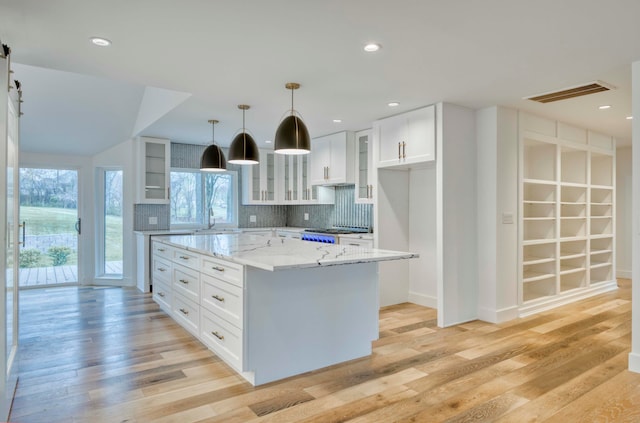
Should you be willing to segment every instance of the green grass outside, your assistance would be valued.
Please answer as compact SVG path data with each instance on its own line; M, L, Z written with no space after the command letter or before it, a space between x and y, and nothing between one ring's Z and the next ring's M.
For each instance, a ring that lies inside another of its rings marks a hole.
M35 235L76 234L75 225L77 218L77 210L73 209L68 209L45 207L32 207L20 206L20 221L26 221L26 235ZM106 216L106 261L122 261L122 244L123 240L122 225L122 218L118 216ZM51 258L44 253L39 263L40 266L52 266ZM69 257L66 264L73 265L77 264L77 253L75 250Z

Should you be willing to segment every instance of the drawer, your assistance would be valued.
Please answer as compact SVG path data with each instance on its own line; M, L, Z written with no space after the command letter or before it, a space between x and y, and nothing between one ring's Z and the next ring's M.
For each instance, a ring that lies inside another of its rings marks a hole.
M172 301L172 313L174 320L195 336L197 337L199 332L199 306L195 303L174 291Z
M242 331L230 325L216 315L203 308L201 311L201 319L202 321L200 334L200 338L211 350L222 358L230 365L239 371L243 371L242 360L243 346Z
M201 277L201 306L218 315L237 327L242 329L243 323L243 289L228 282L203 274Z
M243 266L223 260L216 259L211 257L202 257L201 273L206 274L233 284L240 287L243 287Z
M343 245L352 246L357 246L367 248L373 248L373 241L371 240L367 240L347 239L340 239L339 245Z
M197 303L199 302L200 290L200 273L192 269L174 263L173 268L172 286L174 291Z
M153 285L157 281L163 281L167 283L171 283L172 271L172 263L156 255L152 256L152 275Z
M152 241L152 248L151 246L152 251L151 254L154 255L154 254L167 259L170 260L173 258L173 248L167 245L157 241Z
M173 249L173 262L198 270L200 266L200 255L196 253L189 252L183 249Z
M170 314L172 313L171 307L172 301L171 303L172 292L168 285L164 282L156 281L153 285L153 294L152 296L155 302L166 312Z

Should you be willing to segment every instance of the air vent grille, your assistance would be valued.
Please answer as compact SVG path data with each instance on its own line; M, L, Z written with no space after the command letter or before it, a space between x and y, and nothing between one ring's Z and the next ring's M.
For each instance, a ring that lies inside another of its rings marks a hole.
M610 90L614 88L608 84L598 81L595 82L550 93L549 93L527 97L525 98L542 103L548 103L582 96Z

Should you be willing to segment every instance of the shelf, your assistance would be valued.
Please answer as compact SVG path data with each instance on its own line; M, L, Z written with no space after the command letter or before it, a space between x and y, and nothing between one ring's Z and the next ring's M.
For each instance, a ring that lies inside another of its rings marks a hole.
M523 220L526 221L538 221L551 220L555 220L555 217L524 217Z
M566 275L582 271L586 270L586 268L582 267L577 268L569 266L560 266L560 275Z
M608 249L604 250L592 250L591 253L592 256L595 255L610 253L614 252L612 251L614 250Z
M614 203L606 202L590 202L591 206L612 206L613 204Z
M549 185L553 185L553 186L557 185L557 182L553 180L540 179L536 179L527 178L523 179L523 183L528 184Z
M591 218L592 220L595 219L611 219L612 217L611 215L607 216L593 216L592 214Z
M547 205L554 205L557 203L554 201L547 201L529 200L523 200L523 203L528 204Z
M560 259L562 260L579 258L584 257L586 257L586 253L566 253L566 255L564 255L561 251Z
M555 278L555 274L549 273L528 272L524 272L523 275L523 283L529 283L538 281L546 279Z
M586 220L586 216L561 216L561 219L564 220Z
M612 265L612 263L608 262L596 262L591 264L591 269L595 269L607 267Z
M523 258L523 265L528 266L526 265L542 264L551 262L555 261L555 257L543 257L529 256Z
M561 187L580 188L585 188L585 190L588 186L587 184L583 183L565 182L561 182L560 185Z
M563 205L575 206L582 205L586 206L586 201L578 201L574 202L568 201L561 201L560 204Z

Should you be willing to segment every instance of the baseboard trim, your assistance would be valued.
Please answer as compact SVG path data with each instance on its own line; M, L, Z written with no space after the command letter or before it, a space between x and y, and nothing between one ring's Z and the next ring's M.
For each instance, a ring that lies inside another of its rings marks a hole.
M604 293L616 290L618 288L616 279L611 281L603 282L593 287L576 289L554 297L548 298L542 298L539 300L535 300L523 305L519 309L519 317L525 317L544 311L548 310L580 300Z
M640 354L632 352L629 355L628 370L632 372L639 373L640 373Z
M485 308L479 308L478 313L478 319L484 321L491 323L500 323L515 319L519 317L519 306L513 306L497 310Z
M412 303L426 307L437 309L437 298L423 294L418 293L410 291L408 297L408 301Z
M631 279L632 275L632 273L631 271L623 270L616 270L616 277L619 278Z

